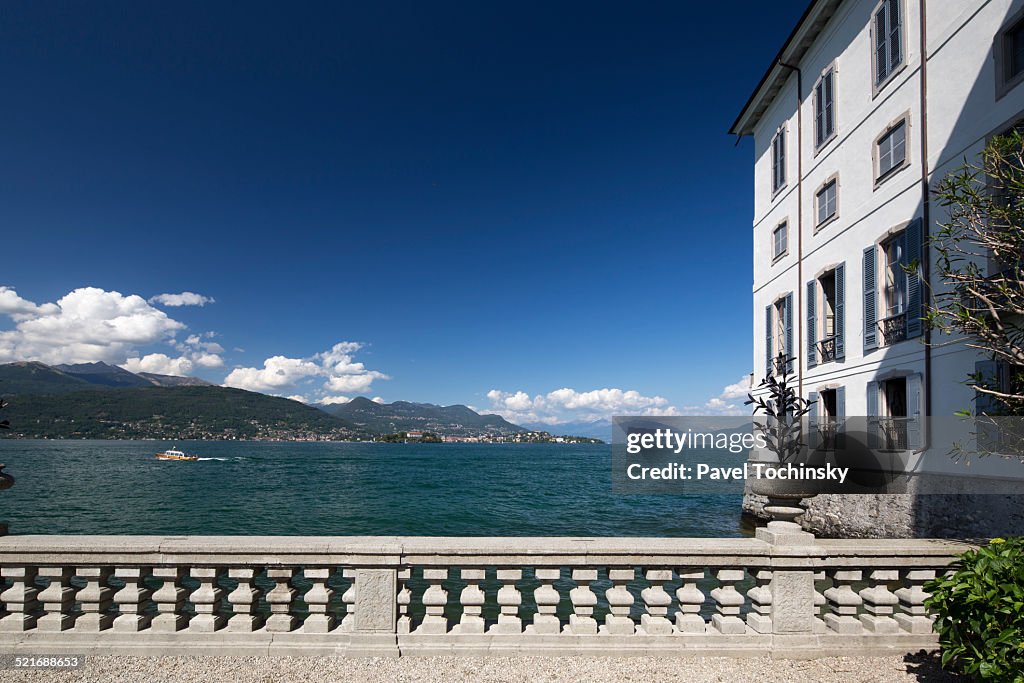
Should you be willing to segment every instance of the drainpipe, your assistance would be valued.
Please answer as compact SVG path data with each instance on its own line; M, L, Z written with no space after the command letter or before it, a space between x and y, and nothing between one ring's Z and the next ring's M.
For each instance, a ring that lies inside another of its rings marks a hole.
M802 186L803 182L802 163L803 158L802 149L803 134L802 129L802 73L799 67L786 63L779 59L778 65L795 72L797 77L797 139L798 145L797 158L798 162L797 181L798 210L797 215L797 259L798 281L796 289L796 298L797 304L795 314L797 330L797 358L804 349L803 340L803 293L804 289L802 251L803 225L803 213ZM799 395L803 398L803 365L798 361L797 366Z
M927 45L926 0L919 0L920 42L920 57L921 61L920 76L921 164L922 205L922 217L923 231L921 260L922 278L925 284L922 293L922 305L931 304L930 257L928 242L930 231L930 191L928 157L927 67ZM931 368L932 362L931 329L929 325L925 325L924 330L925 357L924 408L923 406L924 428L922 434L923 441L921 451L926 451L931 444L932 384Z

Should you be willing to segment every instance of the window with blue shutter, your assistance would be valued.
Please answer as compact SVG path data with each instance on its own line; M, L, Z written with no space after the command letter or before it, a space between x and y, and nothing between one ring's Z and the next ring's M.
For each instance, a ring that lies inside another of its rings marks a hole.
M835 355L836 359L843 359L845 356L845 345L844 341L845 327L845 263L841 263L836 267L834 280L835 287L834 323L835 345Z
M901 0L884 0L875 9L874 20L875 84L880 85L886 81L903 61L903 51L902 30L903 24L901 8Z
M879 382L868 382L866 389L866 411L867 415L866 428L867 426L868 447L872 449L879 449L881 446L881 440L879 414Z
M819 416L821 413L821 407L818 392L809 392L808 399L810 406L810 411L807 415L806 421L807 427L807 433L805 441L809 449L812 451L818 448L821 444L820 435L818 430Z
M876 278L876 247L872 245L864 250L863 257L863 319L864 323L863 338L864 351L872 350L878 348L877 312L876 307L877 301Z
M921 374L909 375L906 380L907 402L907 448L911 450L918 450L922 448L923 442L922 437L925 417L923 407L922 378Z
M773 327L772 304L766 307L766 320L765 324L766 338L766 376L773 375Z
M829 69L820 79L815 87L815 123L816 147L820 147L831 138L835 130L834 107L834 82L835 74L834 69Z
M807 368L815 367L817 363L816 334L815 318L817 281L813 279L807 283L806 311L807 349Z
M785 351L787 358L791 358L786 362L786 373L789 374L793 372L793 362L792 358L795 350L793 340L793 295L791 291L790 293L786 295L785 304Z
M786 139L785 128L781 128L776 134L772 141L772 191L773 195L786 184L786 153L785 149Z
M908 227L906 231L906 267L907 308L906 335L907 339L921 336L923 329L922 291L920 280L922 251L923 223L922 218L916 218ZM914 266L911 270L910 266Z

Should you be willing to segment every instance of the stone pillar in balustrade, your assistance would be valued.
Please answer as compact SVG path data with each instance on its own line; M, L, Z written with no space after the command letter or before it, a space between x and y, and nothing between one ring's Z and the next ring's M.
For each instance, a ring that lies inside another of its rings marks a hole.
M605 595L610 611L601 632L613 635L633 635L635 631L635 624L630 616L630 612L634 599L626 585L635 579L635 572L634 568L624 569L617 569L609 568L608 577L613 585L606 591Z
M267 570L267 578L277 583L265 596L271 613L266 623L267 632L291 632L295 627L298 621L291 613L292 604L297 592L291 585L295 570L291 568L271 568Z
M125 583L124 587L117 591L112 598L118 607L118 614L113 623L113 630L118 631L136 632L142 630L150 624L151 618L147 610L151 593L150 589L146 587L144 581L150 574L150 569L135 567L117 567L114 575Z
M672 623L667 617L669 607L672 601L671 595L664 589L663 582L672 581L672 570L664 570L648 569L645 574L647 579L652 584L640 593L646 607L646 613L641 616L641 626L647 635L670 635L673 631Z
M899 600L900 610L894 617L902 630L914 634L928 634L932 632L933 617L929 616L923 602L931 595L923 589L923 585L927 581L935 578L937 572L933 569L912 569L906 572L906 580L910 585L898 589L895 593Z
M756 582L755 586L748 590L747 595L751 603L751 609L746 618L747 625L754 631L758 633L772 633L771 609L772 599L770 584L772 577L772 571L763 569L751 569L752 573Z
M352 579L348 587L343 593L341 599L346 611L339 627L339 631L349 633L355 630L357 607L357 597L356 570L347 568L342 571L343 578Z
M28 630L35 627L37 619L35 612L38 607L37 595L39 590L35 585L37 570L32 567L18 566L0 568L0 577L12 580L12 585L0 594L0 600L6 607L7 614L0 619L0 632L19 632Z
M329 603L335 591L327 584L332 572L331 568L305 568L304 577L314 585L304 594L303 599L308 605L309 615L303 623L302 631L310 633L328 633L334 626L335 621L332 615L328 613Z
M442 582L448 578L448 568L424 568L422 577L430 584L423 595L422 600L425 610L424 620L416 630L417 634L444 634L448 632L448 623L444 613L448 595L446 590L442 587Z
M164 581L161 587L154 591L151 597L156 606L156 614L150 624L150 631L161 633L172 633L184 628L187 622L187 616L182 613L187 592L180 582L185 573L182 567L157 567L153 569L153 577Z
M496 578L503 583L497 594L497 600L500 610L497 623L491 626L487 633L500 634L521 634L523 630L521 620L518 614L522 600L522 596L516 584L522 577L522 569L500 568L496 570Z
M397 571L392 569L362 568L356 570L355 582L358 586L357 597L357 617L354 632L363 634L392 635L396 634L397 608Z
M863 600L852 588L852 584L861 580L863 572L859 570L836 570L831 573L835 585L825 591L824 595L827 601L830 611L825 617L825 623L833 632L849 635L859 634L863 632L863 626L857 615Z
M894 609L899 601L896 595L888 589L887 582L898 580L900 573L896 570L873 570L870 575L872 585L861 590L859 594L863 601L867 614L860 615L860 621L869 632L880 634L892 634L900 632L899 626L893 617Z
M697 583L705 578L704 570L695 570L691 568L685 568L678 571L682 585L676 591L676 595L679 605L679 611L676 615L675 620L676 629L682 633L706 633L707 625L700 613L705 600L705 595L698 587Z
M573 607L573 612L566 627L565 631L574 635L597 635L599 626L593 616L594 608L597 603L597 596L590 587L590 583L597 580L597 569L573 569L572 578L578 585L570 591L570 597Z
M220 612L222 601L223 591L218 584L218 580L223 570L218 568L204 567L193 567L189 575L200 582L200 586L188 596L193 605L196 613L188 623L188 631L207 633L217 631L224 626L225 618Z
M537 610L532 623L526 630L528 633L549 635L557 635L561 630L561 623L556 613L560 598L558 591L554 587L554 582L560 578L560 568L537 568L534 575L542 583L534 592L534 600Z
M461 577L467 584L460 594L460 600L463 610L459 624L452 631L461 634L483 634L485 626L482 611L486 596L480 587L480 583L485 577L485 568L461 569Z
M105 567L85 567L77 569L76 573L78 577L86 582L86 586L79 590L75 597L80 604L81 613L75 621L74 630L81 632L96 632L105 630L111 626L114 617L109 612L112 603L113 589L107 584L113 568Z
M398 613L398 617L396 629L398 634L409 634L411 631L411 618L409 614L409 609L412 599L412 592L407 583L411 578L412 573L411 568L404 568L397 571L397 579L399 583L399 590L397 595Z
M711 596L717 605L717 612L712 617L712 626L723 634L745 634L746 627L739 615L744 601L743 595L736 589L735 584L744 578L744 570L723 569L718 571L716 575L721 585L711 591Z
M255 583L255 578L259 570L252 568L230 568L228 572L228 577L237 581L237 586L228 594L227 599L232 608L232 615L227 622L226 630L230 632L251 632L263 625L263 618L257 614L258 601L262 591Z
M823 609L827 604L827 600L824 595L818 588L818 583L825 581L826 577L825 571L816 571L813 575L814 585L813 608L813 632L819 634L828 632L828 628L821 615Z
M49 580L49 585L38 593L37 599L42 606L43 614L38 620L36 626L40 631L55 632L65 631L73 626L74 618L71 612L74 602L75 589L70 585L70 581L74 574L73 569L62 567L44 567L39 569L39 576Z

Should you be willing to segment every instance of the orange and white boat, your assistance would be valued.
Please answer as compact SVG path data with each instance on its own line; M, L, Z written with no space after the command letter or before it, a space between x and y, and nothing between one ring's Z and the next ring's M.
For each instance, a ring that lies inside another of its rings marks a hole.
M190 455L176 449L169 449L161 453L156 454L157 459L165 460L188 461L196 461L200 458L195 455Z

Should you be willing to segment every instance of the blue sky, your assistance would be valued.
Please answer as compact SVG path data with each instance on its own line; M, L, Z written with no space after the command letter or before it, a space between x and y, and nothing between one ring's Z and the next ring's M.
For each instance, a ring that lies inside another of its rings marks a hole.
M0 45L6 105L0 111L0 198L5 240L0 296L0 360L105 360L136 369L179 371L275 394L339 400L355 395L500 408L511 416L555 422L613 412L719 409L705 404L751 370L751 143L735 144L725 132L806 4L793 0L775 3L486 3L249 3L244 13L233 3L15 3L4 6ZM184 292L202 296L191 302L153 297Z

